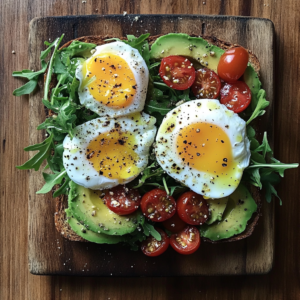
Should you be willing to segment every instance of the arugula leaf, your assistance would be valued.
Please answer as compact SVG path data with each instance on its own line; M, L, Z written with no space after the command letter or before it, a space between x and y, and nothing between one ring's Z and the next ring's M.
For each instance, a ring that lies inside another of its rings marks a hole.
M257 98L258 96L258 100L257 105L251 116L246 123L247 125L253 120L258 117L263 115L265 112L264 108L265 109L268 105L269 107L270 102L265 99L265 90L261 89L258 93Z
M123 42L138 50L141 55L145 61L148 67L149 67L150 63L150 52L149 45L147 41L147 37L148 38L150 34L148 32L147 34L143 34L137 38L133 35L127 35L127 41L125 40L121 41Z
M33 151L37 150L40 151L36 154L30 159L22 165L21 166L17 166L17 168L22 170L35 169L36 172L40 167L43 162L50 154L52 145L53 136L51 133L48 138L43 141L42 143L29 146L23 149L26 151Z
M273 172L278 172L281 177L284 177L284 171L287 169L296 168L300 165L297 163L288 164L282 163L274 158L271 158L272 161L275 161L275 163L273 163L265 164L254 161L251 162L253 163L252 165L248 167L248 169L259 168L264 168L262 167L268 168L272 168Z
M146 33L148 34L144 34L140 35L137 39L134 35L127 35L127 37L128 41L122 41L128 44L132 47L134 48L138 48L144 45L144 41L150 36L150 33Z
M179 185L175 186L169 186L170 191L169 195L170 193L170 196L174 196L182 193L188 190L189 188L185 186Z
M77 101L78 99L77 93L80 83L78 80L74 77L71 84L68 85L68 90L70 99L73 101Z
M47 67L48 64L44 61L42 61L42 69L38 71L35 72L31 70L25 69L21 71L14 71L12 75L13 77L17 77L26 78L30 80L38 78L39 75L44 73L46 71Z
M161 241L161 236L159 232L155 230L154 226L150 224L146 219L145 222L141 224L143 228L144 234L147 236L152 235L157 241Z
M145 106L144 110L149 114L154 114L152 113L157 112L164 116L170 111L175 107L170 107L170 103L166 102L168 101L163 102L159 102L155 100L150 100Z
M267 134L265 131L264 134L262 144L255 149L255 152L259 152L261 151L264 158L265 158L267 153L270 153L268 154L273 155L273 152L268 142L267 138Z
M96 44L90 43L86 43L78 41L73 41L69 46L60 50L60 55L62 63L66 66L70 65L70 60L75 56L86 58L90 57L92 55L91 50L93 50L96 46Z
M273 194L280 199L280 204L283 204L277 193L274 187L275 184L279 183L280 179L279 174L282 178L284 175L284 171L291 168L296 168L299 164L296 163L292 164L286 164L282 163L273 157L272 158L273 152L268 142L267 135L265 131L263 138L261 146L255 138L254 139L255 133L254 129L250 126L247 126L247 134L251 142L251 163L250 166L245 169L243 176L243 181L250 183L255 186L265 190L266 194L266 199L269 203ZM271 156L269 160L267 156ZM256 143L252 144L254 140Z
M54 59L53 66L53 73L58 74L66 74L67 72L67 67L66 65L62 63L60 55L56 55Z
M187 89L182 91L182 95L179 95L179 99L180 99L185 102L188 101L192 100L190 97L190 89Z
M149 67L149 71L150 70L159 66L160 66L161 62L154 62L156 63L152 63Z
M58 48L64 36L64 33L61 37L56 39L49 47L49 48L44 51L41 55L41 59L45 58L48 54L53 46L54 48L54 50L49 62L49 64L47 74L45 81L44 90L44 100L48 100L48 96L50 84L52 76L53 70L53 65L55 57L57 54Z
M35 79L32 79L28 82L19 88L18 88L13 91L13 95L18 96L29 94L33 92L36 87L38 82L38 78L33 78Z
M69 187L69 183L71 180L66 173L64 180L65 179L64 183L53 193L53 196L54 198L59 196L63 194L68 194Z
M139 180L139 184L132 188L138 188L142 186L145 182L148 179L152 177L159 176L164 172L162 168L160 167L154 170L152 170L152 168L157 167L157 162L153 162L151 165L146 167L143 172L142 176Z
M37 191L37 194L43 194L47 193L56 185L61 183L63 179L66 174L66 170L63 170L63 171L59 173L51 174L43 173L43 176L46 183L45 184L42 188L41 190Z
M53 90L51 94L50 104L51 103L52 105L54 101L54 97L58 95L58 94L61 90L62 89L58 87L61 85L63 85L68 75L66 74L62 74L59 78L58 82L56 86Z
M279 199L280 203L280 205L282 205L282 201L280 197L278 196L277 192L274 187L270 182L266 181L264 185L265 194L266 200L269 204L270 203L272 199L272 195L274 195Z
M46 130L53 128L61 133L68 133L72 139L74 135L73 131L77 117L75 113L77 109L77 105L69 101L64 102L61 106L57 106L51 105L51 103L47 101L44 100L43 102L47 108L51 109L59 114L47 119L41 124L37 127L38 130L43 129L48 129Z

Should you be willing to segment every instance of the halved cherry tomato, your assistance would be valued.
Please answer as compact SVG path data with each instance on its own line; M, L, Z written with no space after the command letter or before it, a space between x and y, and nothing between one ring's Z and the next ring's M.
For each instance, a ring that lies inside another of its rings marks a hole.
M238 80L244 73L246 69L248 62L249 56L248 52L245 48L241 47L236 47L226 51L221 57L218 65L218 69L217 69L219 77L225 81L225 82L232 83Z
M112 189L106 190L105 194L104 199L108 208L114 212L119 215L126 215L131 213L135 211L139 208L141 197L137 189L132 189L128 188L123 185L120 185L113 188Z
M163 222L163 226L169 231L173 233L176 233L184 229L187 225L187 223L186 223L179 217L177 213L175 213L171 218L166 220Z
M159 228L154 228L160 233L161 237L161 241L156 240L154 237L150 236L145 240L142 242L141 249L145 255L153 257L157 256L161 254L166 251L170 243L170 240L166 233L161 229Z
M188 191L181 195L177 201L177 211L179 216L182 220L188 224L193 225L201 225L206 222L209 216L209 209L207 203L202 196L192 191Z
M199 248L200 244L200 237L199 230L194 226L187 226L187 227L178 233L171 235L170 240L170 244L174 250L181 254L187 255L193 253Z
M239 113L246 109L249 105L251 102L251 91L247 85L247 84L241 81L237 81L237 82L230 84L225 84L222 88L220 92L221 96L220 102L225 105L228 109L234 111L235 113Z
M219 94L221 87L221 83L219 78L217 74L211 70L207 69L208 68L204 68L196 71L196 77L191 89L192 89L193 94L199 99L216 99L219 95Z
M162 222L170 218L175 214L176 210L176 203L173 197L168 195L165 191L158 189L154 189L147 193L142 197L141 204L141 209L144 215L151 220L155 222Z
M192 86L195 79L195 70L190 61L184 57L180 56L169 56L162 59L159 71L159 74L163 81L170 87L176 90L183 90L187 89Z

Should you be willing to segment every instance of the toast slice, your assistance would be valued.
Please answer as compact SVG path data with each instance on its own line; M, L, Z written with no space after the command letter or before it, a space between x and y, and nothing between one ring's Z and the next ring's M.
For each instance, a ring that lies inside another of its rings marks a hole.
M71 229L69 225L66 221L66 217L65 210L67 207L67 196L61 196L56 198L55 197L56 207L56 211L54 217L55 222L55 226L58 232L63 236L71 241L88 242L80 237ZM254 199L257 204L257 211L253 215L247 226L245 231L237 235L230 238L214 242L205 238L201 239L206 242L214 243L231 242L237 241L245 238L251 235L255 228L258 223L258 220L261 214L261 207L262 203L261 198L261 194L257 188L251 186L250 191ZM116 38L116 36L108 35L104 36L84 36L70 41L63 45L60 49L67 47L74 41L79 41L89 43L93 43L97 45L102 45L113 41L104 41L111 38ZM211 44L215 45L224 50L227 50L234 47L239 45L230 43L217 38L213 36L200 36ZM259 74L260 68L260 64L258 59L256 55L250 50L248 50L249 56L249 61L253 67L255 71ZM154 41L162 35L157 35L155 36L150 36L148 40L150 47L154 42ZM53 76L50 86L50 91L57 83L56 78ZM49 117L53 112L46 110L46 113ZM127 39L124 37L118 37L119 39L123 40ZM191 34L192 37L197 37L199 35Z

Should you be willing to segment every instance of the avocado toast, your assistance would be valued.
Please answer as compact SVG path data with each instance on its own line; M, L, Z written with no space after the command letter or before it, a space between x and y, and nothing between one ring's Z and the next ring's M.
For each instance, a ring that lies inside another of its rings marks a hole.
M195 36L190 36L195 39L195 45L191 47L185 52L177 54L192 57L196 64L197 59L202 65L204 63L207 67L211 67L214 69L217 63L213 62L223 53L219 48L225 50L233 46L233 45L211 37L206 37L203 39L199 39ZM76 232L83 237L88 232L89 228L85 228L80 222L75 222L79 227L82 226L79 232L77 229L72 232L65 220L68 219L72 227L75 228L72 224L72 217L76 217L82 220L85 218L73 209L71 204L67 211L67 219L64 210L66 206L66 196L60 196L57 200L57 211L55 217L55 221L58 231L71 240L83 240L74 233ZM250 52L250 61L252 65L245 74L245 82L252 82L249 86L254 96L257 96L260 87L260 83L254 70L258 73L259 69L259 64L257 58ZM260 200L259 196L255 188L254 188L252 192L254 200L257 203L257 211L255 206L251 208L245 207L245 209L254 211L256 210L256 212L252 220L247 226L244 232L234 236L234 237L225 239L224 241L234 241L249 236L252 232L257 222L259 216ZM239 207L240 206L245 203L243 199L235 199L230 198L227 204L220 208L219 207L218 215L215 220L221 221L223 213L226 216L233 218ZM104 37L84 37L77 39L77 41L91 43L98 45L100 45L110 41L105 41L113 37L106 36ZM99 234L111 233L112 236L117 230L112 229L105 225L106 221L105 219L103 223L99 222L97 229L99 229ZM163 54L168 47L165 45L161 47L156 47L156 53L155 55L158 60L161 58L159 54ZM93 214L92 204L91 207L87 207L82 210L89 212L89 219ZM53 76L52 78L49 91L58 84ZM160 36L155 37L149 37L148 41L151 46ZM201 62L200 55L208 57L206 61ZM82 202L86 200L82 199L76 199L77 196L69 201L81 201ZM113 221L107 224L122 222L121 220L116 220L112 219ZM68 47L72 41L63 46L62 48ZM208 237L210 235L203 231L203 235ZM50 107L49 116L53 115ZM199 48L199 49L203 49L199 52L194 50ZM247 220L242 224L246 226ZM214 45L220 47L215 49ZM132 225L131 228L137 228ZM197 45L198 41L201 45ZM87 235L85 239L89 239ZM167 53L170 54L175 54L177 53ZM97 231L94 227L94 232ZM128 230L126 234L130 233ZM209 241L212 239L206 239ZM209 43L208 45L205 41ZM226 212L226 207L228 208ZM90 222L85 222L90 224Z
M218 60L223 53L219 49L226 50L236 45L220 40L214 37L201 37L204 39L198 40L196 35L191 35L191 37L195 38L196 43L195 47L190 50L187 44L182 45L182 48L188 49L186 53L181 54L189 57L193 56L194 60L200 61L199 57L202 58L206 51L208 54L213 51L216 52L211 63L213 69L216 69ZM85 241L82 237L86 237L86 232L79 231L80 237L71 229L69 223L65 221L68 219L74 221L69 211L69 216L66 215L65 208L68 207L66 196L61 196L56 199L56 203L55 224L58 231L65 237L74 241ZM252 187L251 190L254 199L257 205L257 210L255 206L255 212L251 219L252 211L250 216L251 220L245 226L241 233L237 234L230 238L226 238L219 241L215 241L208 238L203 238L204 241L216 243L217 242L227 242L239 240L247 237L251 235L258 221L260 212L261 200L260 195L257 188ZM110 41L106 41L114 38L111 36L93 36L89 37L81 37L75 40L77 41L89 43L93 43L97 45L101 45ZM256 78L248 77L255 82L259 73L260 66L257 57L249 50L251 64L256 73L255 74ZM156 47L153 55L154 55L161 59L161 52L167 47L163 45L161 47ZM161 35L157 36L150 36L148 40L150 47ZM68 46L73 42L71 40L60 48L62 49ZM168 40L165 42L172 44L175 36L171 36L170 41ZM230 213L234 215L235 211L232 206ZM213 47L206 48L208 42ZM53 80L53 87L57 83ZM197 52L194 49L203 49ZM225 209L226 205L222 209L222 214ZM187 41L183 39L183 43L187 43ZM255 87L259 86L257 83ZM167 54L173 54L172 52ZM211 54L209 57L212 58Z

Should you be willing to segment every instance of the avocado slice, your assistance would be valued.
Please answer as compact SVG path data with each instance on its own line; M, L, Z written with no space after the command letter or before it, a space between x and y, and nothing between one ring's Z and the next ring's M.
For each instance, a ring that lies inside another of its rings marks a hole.
M257 96L259 91L261 88L261 83L258 77L258 75L253 68L249 63L243 75L243 80L251 90L251 95L252 97L250 106L252 111L254 110L257 104L258 98Z
M201 64L201 65L210 69L217 73L217 67L221 56L225 51L218 47L210 44L205 40L199 37L190 37L189 35L180 33L176 34L175 33L171 33L160 37L152 44L150 54L150 59L159 60L165 57L172 55L180 55L188 58Z
M88 229L96 233L100 232L109 235L124 235L133 232L137 227L142 216L141 212L139 210L129 215L121 216L113 212L104 204L102 195L103 191L89 189L78 185L72 181L70 183L70 190L68 200L68 207L73 216Z
M227 206L224 212L222 221L214 223L210 225L203 224L200 228L200 232L201 236L209 239L213 241L216 241L229 238L240 233L244 231L252 215L257 209L257 205L252 196L248 190L244 185L240 184L234 193L230 195L228 201Z
M221 221L222 219L223 214L227 205L228 199L228 197L223 197L225 198L215 199L208 199L206 200L208 204L210 212L210 217L206 223L204 223L209 225L215 222L216 221Z
M83 225L73 216L71 210L66 208L65 212L66 212L67 221L73 231L78 235L88 241L100 244L114 244L125 241L124 240L123 236L118 236L108 235L101 233L96 233L90 230L89 230Z

